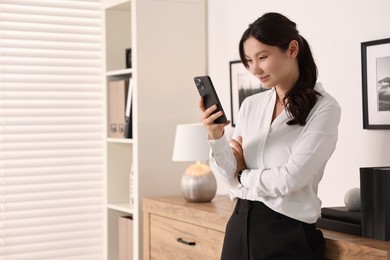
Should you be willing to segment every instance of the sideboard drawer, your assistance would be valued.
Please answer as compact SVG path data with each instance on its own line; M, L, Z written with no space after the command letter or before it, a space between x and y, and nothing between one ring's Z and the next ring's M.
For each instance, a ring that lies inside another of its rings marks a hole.
M192 259L196 260L203 259L220 259L224 237L224 233L222 232L210 229L180 221L156 215L150 215L150 253L151 259L162 260L166 259L170 260L174 259L179 260L183 259L187 260ZM186 242L190 242L190 244L186 244Z

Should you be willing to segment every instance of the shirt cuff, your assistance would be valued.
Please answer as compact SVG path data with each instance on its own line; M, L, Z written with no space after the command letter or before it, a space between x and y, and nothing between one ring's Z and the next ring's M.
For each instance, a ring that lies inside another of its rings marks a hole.
M246 169L242 171L241 174L240 182L242 186L249 188L250 184L249 171L250 170Z

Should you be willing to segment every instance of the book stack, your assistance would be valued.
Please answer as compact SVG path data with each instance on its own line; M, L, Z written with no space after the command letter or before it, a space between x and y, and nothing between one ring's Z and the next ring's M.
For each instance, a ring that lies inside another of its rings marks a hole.
M317 227L336 231L349 234L361 236L361 211L351 211L346 207L339 206L341 207L325 207L321 209L321 216L318 220L316 224Z

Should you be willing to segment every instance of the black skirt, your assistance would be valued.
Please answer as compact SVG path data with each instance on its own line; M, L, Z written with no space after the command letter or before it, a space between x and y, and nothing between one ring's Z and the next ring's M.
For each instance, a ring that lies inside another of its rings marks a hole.
M235 209L227 225L221 260L313 260L322 259L324 248L324 240L322 232L315 227L315 224L308 224L288 217L274 211L269 208L262 202L238 199Z

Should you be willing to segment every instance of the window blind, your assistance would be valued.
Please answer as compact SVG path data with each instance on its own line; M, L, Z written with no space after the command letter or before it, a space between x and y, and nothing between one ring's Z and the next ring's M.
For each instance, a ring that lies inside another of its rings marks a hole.
M102 16L100 0L0 0L0 260L33 259L41 260L46 259L103 259L104 249L104 196L103 192L104 172L104 104L102 68Z

